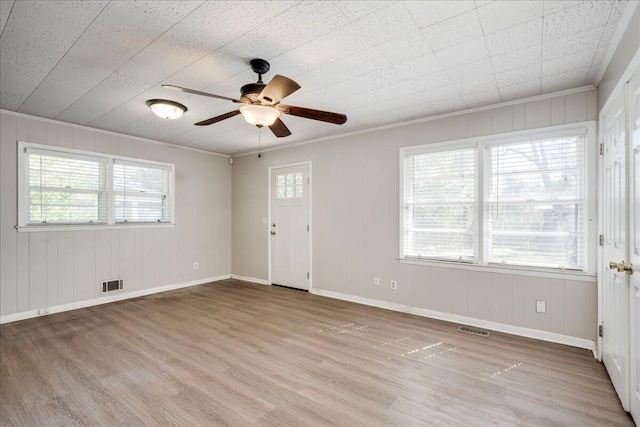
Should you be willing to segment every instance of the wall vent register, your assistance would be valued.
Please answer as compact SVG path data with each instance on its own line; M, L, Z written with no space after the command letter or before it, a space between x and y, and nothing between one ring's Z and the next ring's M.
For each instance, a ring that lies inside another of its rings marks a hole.
M121 290L124 288L124 279L115 279L117 280L103 281L101 287L101 291L102 293L106 293L114 291Z

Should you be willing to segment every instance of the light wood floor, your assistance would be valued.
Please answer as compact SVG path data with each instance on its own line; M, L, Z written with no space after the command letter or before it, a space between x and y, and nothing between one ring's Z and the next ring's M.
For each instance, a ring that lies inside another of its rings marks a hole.
M495 333L488 339L457 332L457 325L321 297L293 290L228 280L176 291L4 325L0 326L0 426L73 425L194 425L211 426L224 425L447 426L481 426L504 425L629 426L633 423L622 409L602 365L595 360L589 351Z

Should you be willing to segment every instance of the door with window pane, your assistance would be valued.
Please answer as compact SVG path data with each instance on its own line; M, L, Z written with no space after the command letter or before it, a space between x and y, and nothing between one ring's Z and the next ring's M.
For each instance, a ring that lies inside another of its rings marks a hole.
M271 283L305 290L309 290L309 256L310 252L309 243L309 203L310 199L309 188L309 165L272 169L271 174L271 215L270 234L271 256Z

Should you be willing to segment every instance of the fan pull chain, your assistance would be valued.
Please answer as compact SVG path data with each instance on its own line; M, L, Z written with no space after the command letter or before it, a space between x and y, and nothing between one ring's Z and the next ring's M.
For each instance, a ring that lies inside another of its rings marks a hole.
M257 126L258 128L259 143L258 158L261 158L261 130L262 126Z

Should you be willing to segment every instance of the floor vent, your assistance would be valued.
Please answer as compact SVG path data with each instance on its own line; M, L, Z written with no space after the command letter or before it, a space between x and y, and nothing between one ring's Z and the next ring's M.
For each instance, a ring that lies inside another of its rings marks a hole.
M106 281L102 282L102 293L112 292L113 291L122 290L124 286L124 279L118 279L116 280Z
M458 331L461 332L467 333L484 337L488 337L490 336L490 332L465 326L459 326Z

